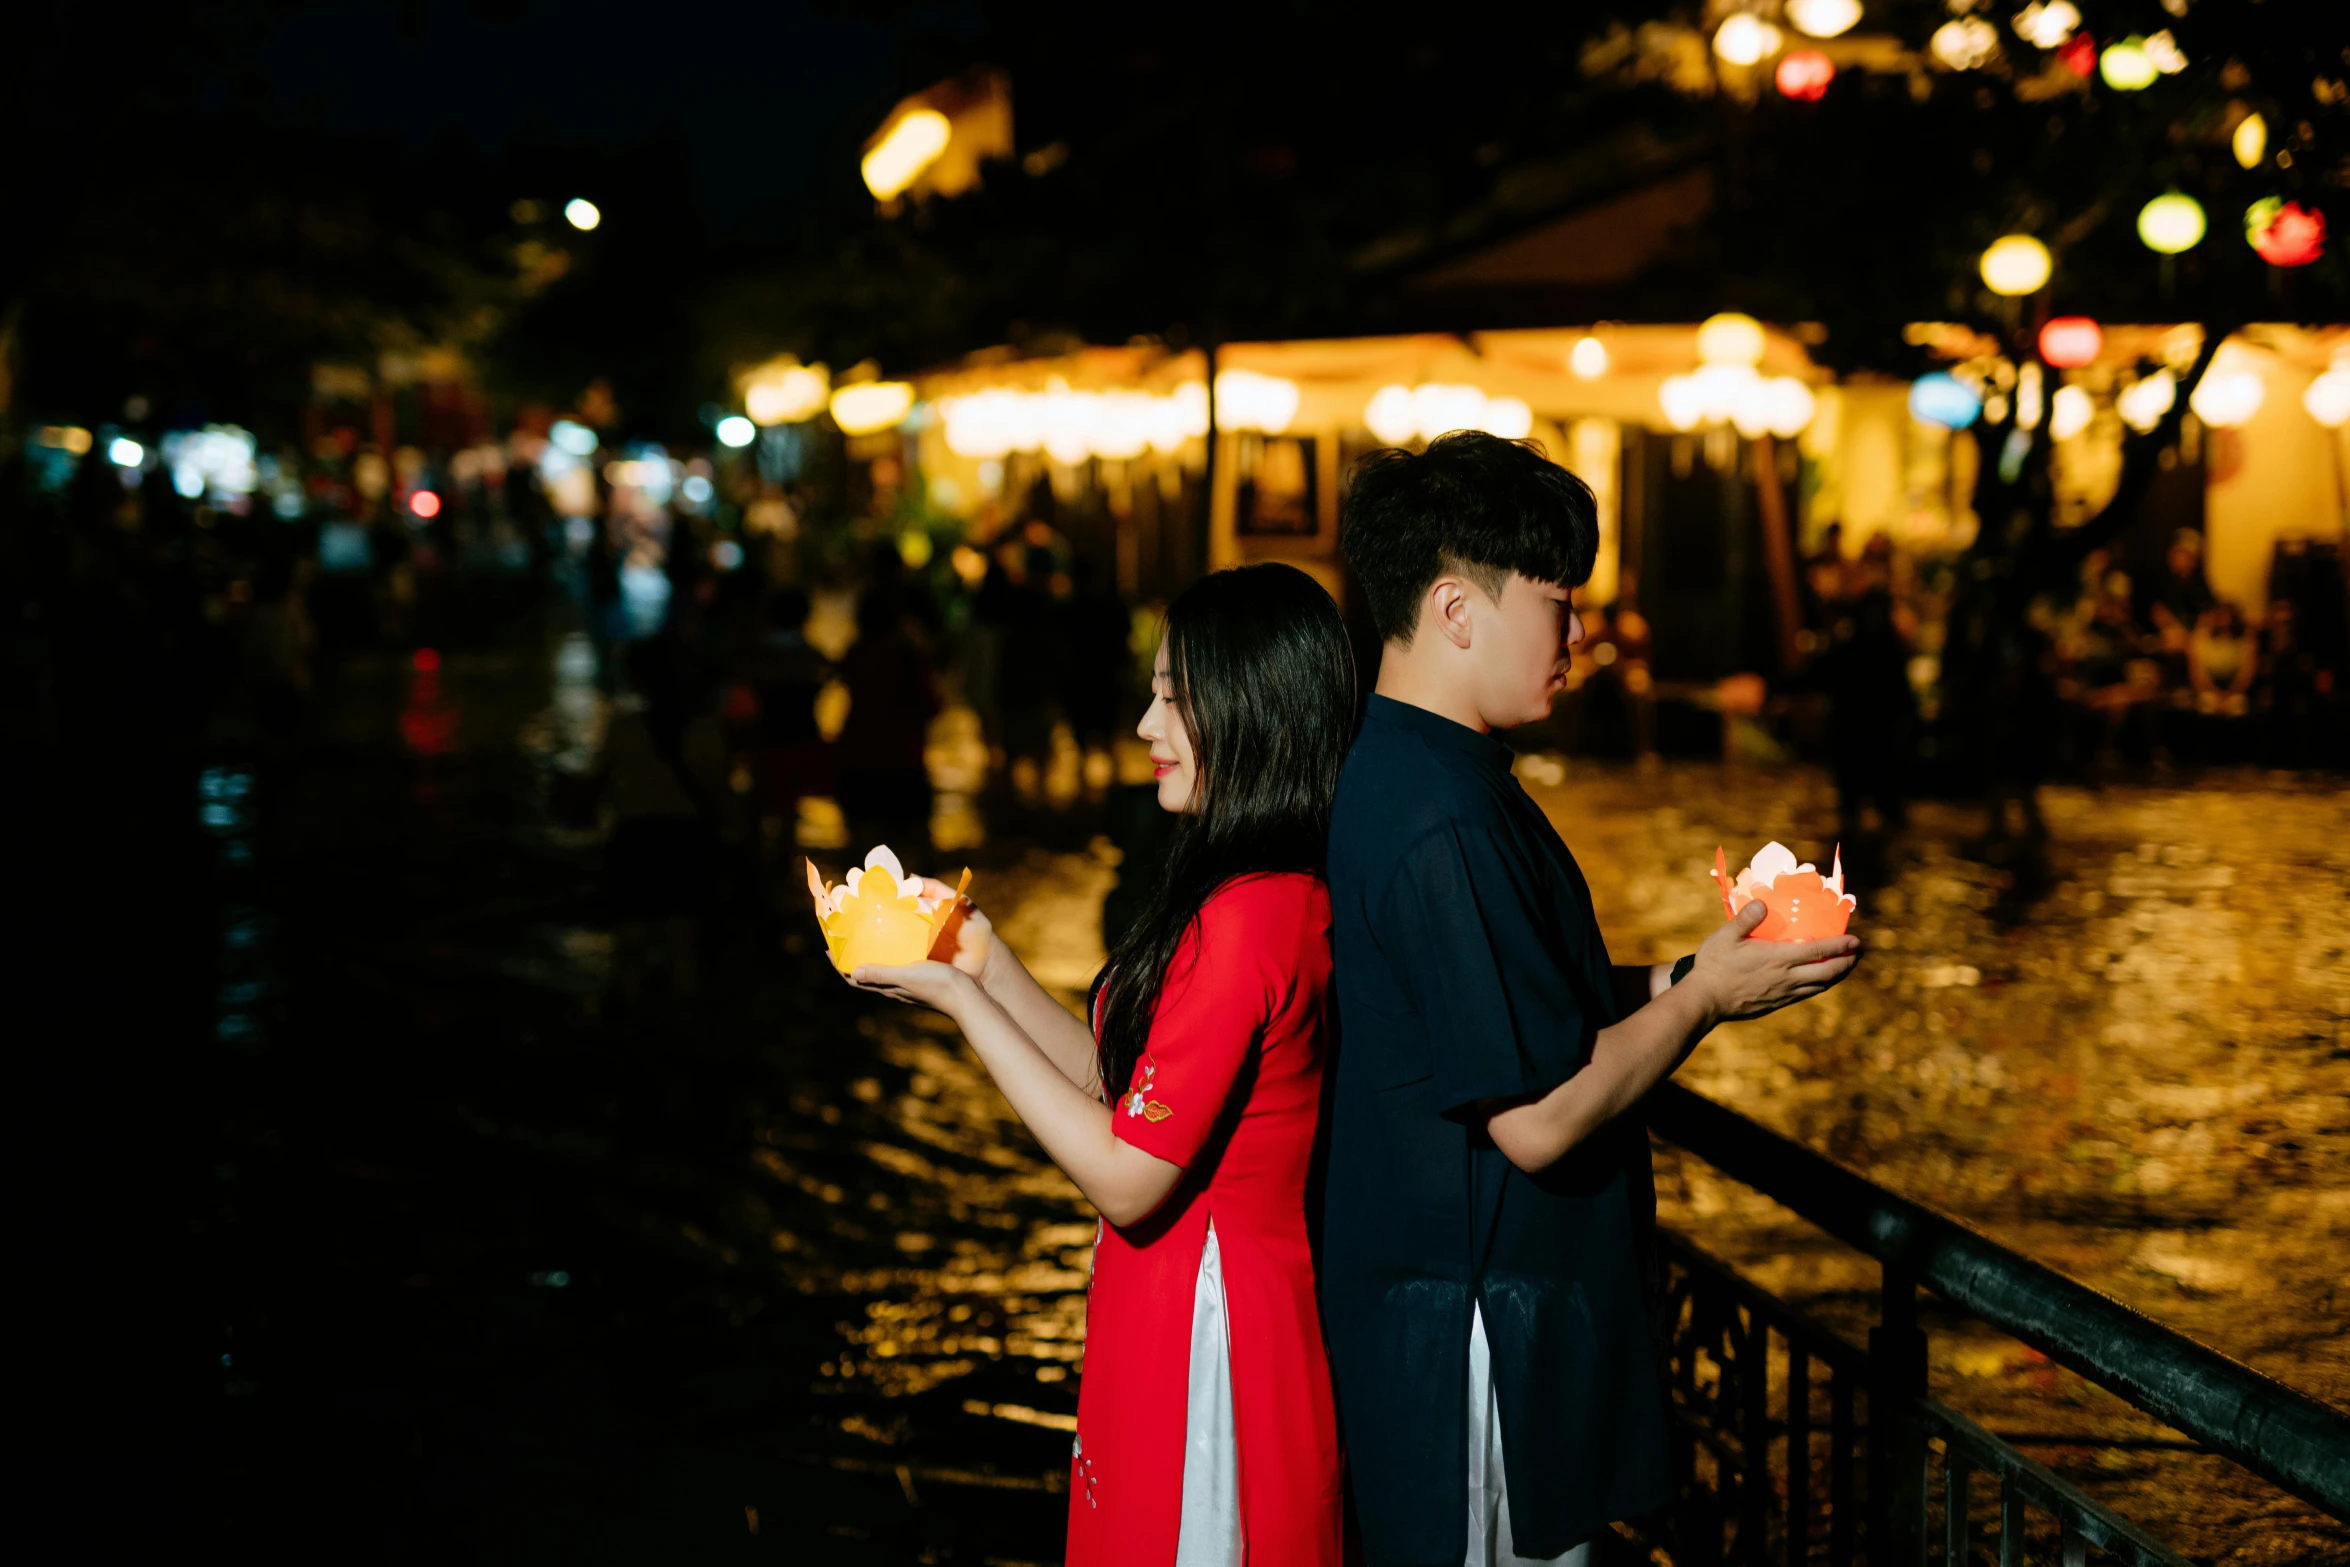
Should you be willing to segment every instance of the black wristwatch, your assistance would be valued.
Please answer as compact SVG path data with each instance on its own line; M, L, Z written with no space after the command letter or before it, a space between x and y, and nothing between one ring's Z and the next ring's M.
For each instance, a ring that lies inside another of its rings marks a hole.
M1695 962L1695 954L1681 956L1673 965L1670 974L1669 983L1676 986L1692 969Z

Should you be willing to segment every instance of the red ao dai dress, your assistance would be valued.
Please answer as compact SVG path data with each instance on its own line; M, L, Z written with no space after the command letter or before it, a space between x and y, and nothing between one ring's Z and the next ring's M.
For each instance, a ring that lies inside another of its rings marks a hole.
M1165 1204L1137 1225L1101 1227L1088 1303L1087 1339L1070 1485L1069 1567L1236 1567L1240 1562L1336 1567L1341 1558L1341 1457L1304 1214L1306 1178L1320 1110L1330 966L1328 893L1318 877L1283 873L1237 879L1212 896L1171 962L1144 1056L1114 1110L1116 1136L1185 1170Z

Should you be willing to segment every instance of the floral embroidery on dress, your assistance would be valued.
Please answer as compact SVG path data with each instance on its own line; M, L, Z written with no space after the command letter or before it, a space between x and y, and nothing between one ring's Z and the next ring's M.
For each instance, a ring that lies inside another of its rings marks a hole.
M1073 1465L1082 1484L1088 1505L1098 1509L1098 1502L1095 1496L1095 1479L1091 1460L1085 1454L1082 1447L1082 1433L1073 1435L1072 1455Z
M1140 1080L1122 1102L1129 1117L1142 1117L1154 1123L1167 1119L1173 1112L1168 1105L1147 1097L1154 1085L1156 1066L1155 1061L1146 1050Z

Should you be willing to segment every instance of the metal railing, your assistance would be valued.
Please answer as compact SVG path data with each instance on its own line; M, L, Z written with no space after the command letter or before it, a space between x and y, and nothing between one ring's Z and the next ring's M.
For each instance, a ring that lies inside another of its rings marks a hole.
M1929 1556L1952 1566L1977 1560L1976 1546L1995 1547L2001 1567L2049 1556L2075 1567L2093 1550L2132 1567L2185 1567L2183 1559L2008 1444L1927 1396L1925 1339L1915 1309L1921 1285L2336 1518L2350 1520L2350 1418L1869 1180L1685 1088L1667 1083L1647 1103L1651 1129L1883 1264L1881 1315L1864 1352L1669 1230L1662 1235L1667 1370L1673 1396L1673 1450L1682 1493L1665 1546L1687 1567L1775 1563L1919 1567Z

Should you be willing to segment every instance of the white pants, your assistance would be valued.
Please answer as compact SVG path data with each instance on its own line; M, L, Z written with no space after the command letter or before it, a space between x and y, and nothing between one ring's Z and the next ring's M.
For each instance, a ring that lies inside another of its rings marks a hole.
M1230 1372L1228 1319L1217 1236L1211 1223L1205 1239L1196 1282L1188 1378L1186 1432L1177 1567L1241 1567L1245 1556L1239 1508L1236 1442Z
M1498 1401L1492 1385L1490 1349L1482 1324L1481 1308L1473 1306L1468 1385L1468 1427L1467 1482L1469 1515L1465 1567L1587 1567L1590 1546L1582 1544L1551 1558L1522 1557L1514 1551L1506 1490L1506 1476Z

